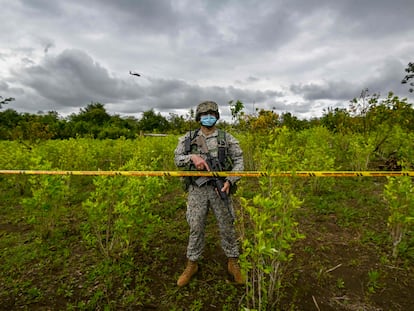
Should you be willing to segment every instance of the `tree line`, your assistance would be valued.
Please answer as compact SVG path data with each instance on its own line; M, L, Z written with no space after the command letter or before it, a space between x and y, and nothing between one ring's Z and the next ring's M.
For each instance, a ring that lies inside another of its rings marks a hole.
M0 110L0 140L23 140L64 139L83 137L99 139L116 139L122 137L132 139L144 133L163 133L180 134L197 127L194 118L192 109L187 116L171 114L166 118L152 109L144 112L140 120L133 117L122 117L118 115L110 115L102 103L91 103L77 113L72 114L65 118L60 117L57 112L53 111L38 114L20 113L12 109ZM376 94L369 94L367 90L362 90L361 96L350 101L348 108L332 108L326 109L321 117L309 119L300 119L289 112L279 114L272 110L258 110L253 114L245 114L243 110L244 105L241 101L229 102L233 122L220 121L220 126L226 128L230 127L236 131L245 131L266 132L278 127L286 127L297 131L321 125L333 132L357 132L368 134L381 126L397 124L407 131L414 131L414 110L411 103L408 103L406 98L402 99L390 92L385 99ZM10 100L1 104L13 102Z
M43 113L32 114L28 113L20 113L12 109L7 109L0 112L0 139L5 140L26 140L49 139L64 139L80 137L87 137L99 139L116 139L121 137L130 138L134 138L142 132L158 132L160 133L172 131L175 127L181 128L185 122L184 117L176 115L171 115L168 119L153 110L149 110L145 112L140 120L133 117L122 117L118 115L110 115L106 110L103 104L99 103L92 103L81 109L79 113L75 113L65 118L60 117L58 113L54 111Z

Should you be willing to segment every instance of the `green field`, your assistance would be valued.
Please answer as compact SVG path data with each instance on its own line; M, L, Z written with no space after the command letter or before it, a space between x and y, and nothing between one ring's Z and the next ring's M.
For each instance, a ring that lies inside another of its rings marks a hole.
M234 199L242 251L241 263L249 283L244 287L236 286L229 280L214 217L210 214L207 227L206 246L198 274L186 288L178 288L175 281L184 268L188 229L185 218L186 195L178 177L76 176L33 175L0 175L0 310L302 310L408 310L413 306L414 248L414 190L410 177L279 177L243 178ZM274 129L265 135L234 134L240 141L244 153L246 170L283 171L387 170L392 169L411 170L414 163L414 135L397 127L368 134L336 134L317 126L306 130L293 131L283 127ZM97 140L85 138L30 142L0 141L0 169L165 171L176 170L172 156L179 136L171 135L164 137L139 137L135 139Z

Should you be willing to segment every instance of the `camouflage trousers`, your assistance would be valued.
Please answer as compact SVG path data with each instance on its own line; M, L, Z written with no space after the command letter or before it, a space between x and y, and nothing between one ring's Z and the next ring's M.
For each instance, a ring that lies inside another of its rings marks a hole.
M189 239L187 249L187 258L192 261L197 261L201 255L205 245L205 229L208 212L210 208L214 212L220 232L221 240L221 246L224 252L227 257L239 257L239 250L234 223L234 210L230 200L229 207L218 195L213 186L209 185L198 187L194 185L190 185L189 190L186 217L190 230Z

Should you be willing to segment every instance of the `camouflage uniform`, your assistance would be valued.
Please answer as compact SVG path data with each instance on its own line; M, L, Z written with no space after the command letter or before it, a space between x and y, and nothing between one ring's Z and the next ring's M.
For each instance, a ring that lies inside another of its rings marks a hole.
M190 232L187 250L187 258L192 261L197 261L203 250L205 242L204 234L207 216L209 208L214 212L219 227L221 238L221 245L226 256L229 257L239 257L239 250L233 221L234 217L234 211L230 199L229 208L225 203L218 195L213 185L207 184L200 187L192 183L189 188L186 217L190 228ZM244 169L243 158L243 154L238 141L230 134L226 132L227 152L233 162L233 171L241 171ZM191 162L191 155L185 153L185 140L191 133L187 133L186 135L180 138L177 148L175 150L175 164L179 167L188 167ZM203 135L209 151L212 157L217 157L218 149L217 142L218 130L216 129L211 135L205 136L202 131L198 131L197 135ZM233 185L241 178L239 177L227 177L226 179ZM196 153L205 158L200 150Z

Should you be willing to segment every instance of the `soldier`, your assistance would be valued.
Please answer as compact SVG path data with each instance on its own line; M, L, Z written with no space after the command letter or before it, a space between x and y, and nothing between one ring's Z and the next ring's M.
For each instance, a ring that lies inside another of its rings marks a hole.
M192 277L198 270L198 260L202 253L205 241L204 234L207 215L209 209L214 212L219 227L222 248L228 259L228 271L233 276L236 283L243 284L244 280L238 262L239 250L234 223L234 211L231 202L227 197L240 177L228 177L223 180L219 180L209 177L190 177L187 183L188 197L186 216L190 231L187 249L187 265L176 284L181 287L189 283ZM210 166L217 164L223 170L242 171L244 168L242 151L237 140L230 134L216 128L216 123L220 116L217 103L210 101L206 101L199 104L196 109L196 121L200 122L200 128L181 137L175 150L175 164L179 167L191 170L205 171L216 170Z

